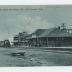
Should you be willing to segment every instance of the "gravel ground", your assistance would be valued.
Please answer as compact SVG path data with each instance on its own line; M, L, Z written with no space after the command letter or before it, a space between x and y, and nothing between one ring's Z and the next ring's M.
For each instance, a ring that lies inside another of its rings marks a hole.
M59 52L57 51L48 50L34 49L30 49L16 48L0 48L0 66L3 67L10 66L8 67L16 66L14 67L19 66L19 67L34 66L71 66L72 64L72 53L66 52L62 51L64 52L60 51ZM20 53L21 52L25 52L24 56L18 55L13 56L12 53Z

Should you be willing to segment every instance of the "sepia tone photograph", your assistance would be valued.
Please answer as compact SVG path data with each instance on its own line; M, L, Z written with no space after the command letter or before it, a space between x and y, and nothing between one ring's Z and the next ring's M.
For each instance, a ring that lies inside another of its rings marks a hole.
M45 66L72 66L72 5L5 5L0 5L0 67L31 67L40 66L38 67Z

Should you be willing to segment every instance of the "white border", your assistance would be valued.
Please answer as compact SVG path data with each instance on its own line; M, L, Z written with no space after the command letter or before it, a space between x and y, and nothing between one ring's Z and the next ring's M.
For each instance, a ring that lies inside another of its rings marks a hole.
M67 5L68 4L72 4L72 0L0 0L0 5L62 5L66 4Z
M51 67L47 66L49 67L0 67L0 72L72 72L72 66L68 66L70 67L66 66L67 67L63 66L57 66ZM67 5L71 4L72 6L72 0L0 0L0 5Z
M0 68L0 72L72 72L72 67L68 66L69 67L59 66L61 67L58 66L56 67L2 67Z

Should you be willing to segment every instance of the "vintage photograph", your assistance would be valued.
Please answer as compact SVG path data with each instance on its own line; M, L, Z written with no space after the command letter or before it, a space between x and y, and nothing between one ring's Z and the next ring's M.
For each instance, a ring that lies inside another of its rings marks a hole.
M25 67L42 66L72 66L72 5L5 5L0 5L0 67Z

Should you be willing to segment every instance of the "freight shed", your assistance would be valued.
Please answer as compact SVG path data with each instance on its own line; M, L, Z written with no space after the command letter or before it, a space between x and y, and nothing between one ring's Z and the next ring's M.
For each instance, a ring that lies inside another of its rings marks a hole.
M29 39L28 44L29 46L42 47L59 47L63 46L61 47L66 46L72 46L72 29L67 29L63 23L62 25L54 28L46 29L38 29L33 33L32 33L30 38Z

